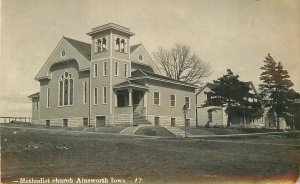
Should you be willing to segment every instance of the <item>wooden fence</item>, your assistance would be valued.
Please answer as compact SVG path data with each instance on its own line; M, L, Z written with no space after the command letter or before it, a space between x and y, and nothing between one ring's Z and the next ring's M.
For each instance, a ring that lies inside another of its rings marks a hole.
M31 118L29 117L0 117L0 123L8 123L12 122L21 123L31 123Z

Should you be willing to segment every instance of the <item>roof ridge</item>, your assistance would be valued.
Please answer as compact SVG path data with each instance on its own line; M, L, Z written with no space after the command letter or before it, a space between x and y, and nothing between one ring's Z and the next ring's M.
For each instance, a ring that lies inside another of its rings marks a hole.
M65 38L67 40L75 41L85 44L92 45L89 43L85 42L71 38L64 36L62 37Z

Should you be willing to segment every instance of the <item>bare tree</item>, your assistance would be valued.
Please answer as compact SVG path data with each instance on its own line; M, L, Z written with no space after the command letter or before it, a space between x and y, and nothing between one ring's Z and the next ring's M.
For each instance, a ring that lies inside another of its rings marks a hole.
M209 63L204 62L196 55L192 53L190 47L186 45L182 44L176 44L175 47L168 50L161 47L157 48L159 49L153 53L154 59L160 66L160 70L167 76L173 79L179 80L188 83L194 84L201 83L203 79L207 77L210 73L210 67Z

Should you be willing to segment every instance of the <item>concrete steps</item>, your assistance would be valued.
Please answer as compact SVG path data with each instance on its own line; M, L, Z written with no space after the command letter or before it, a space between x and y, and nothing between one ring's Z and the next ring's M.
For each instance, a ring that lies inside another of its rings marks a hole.
M141 116L140 114L136 113L134 113L133 116L133 125L149 125L151 124L147 121L145 116Z
M137 126L131 126L133 127L128 127L123 130L120 132L119 133L123 135L134 135L134 133L141 127Z
M175 135L175 137L177 137L181 138L185 137L185 131L177 127L168 126L164 126L164 128L165 128L169 131ZM191 135L187 133L187 137L189 135Z

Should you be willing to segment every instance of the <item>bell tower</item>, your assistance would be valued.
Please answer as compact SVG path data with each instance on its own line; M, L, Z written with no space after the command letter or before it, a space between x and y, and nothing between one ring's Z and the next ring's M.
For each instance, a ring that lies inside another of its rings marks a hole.
M93 28L91 30L87 35L91 36L92 41L91 50L90 77L90 83L91 99L90 108L91 120L91 124L96 123L97 117L101 116L105 116L105 120L106 124L113 123L113 110L115 102L114 95L113 86L120 83L125 81L131 74L130 45L130 37L135 35L130 30L130 29L117 24L109 23L104 25Z

